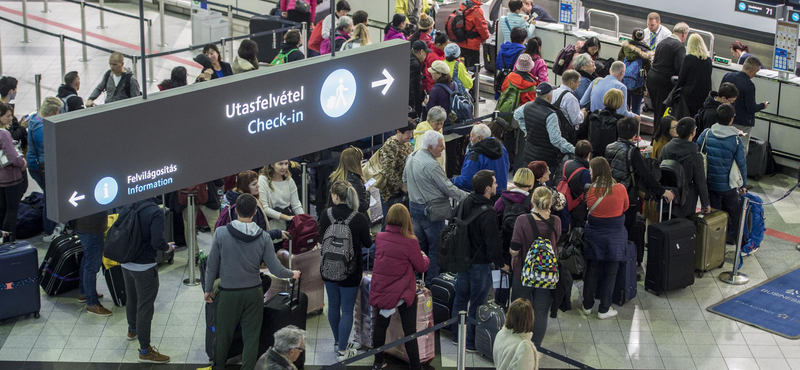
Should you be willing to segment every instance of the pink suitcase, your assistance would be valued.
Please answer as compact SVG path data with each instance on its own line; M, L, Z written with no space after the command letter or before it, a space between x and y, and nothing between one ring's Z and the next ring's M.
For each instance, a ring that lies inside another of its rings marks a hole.
M416 328L418 332L433 326L434 325L432 296L430 291L421 284L417 284L417 297L416 301L417 309L417 323ZM421 364L429 364L433 359L435 355L435 333L431 332L423 336L418 337L418 344ZM403 332L399 312L392 315L389 327L387 331L386 343L390 343L405 336ZM387 350L386 353L408 362L408 357L406 353L405 346L401 345Z
M315 248L307 252L299 254L292 254L284 249L280 250L277 254L278 258L286 268L299 270L303 279L300 290L308 296L308 313L314 313L321 314L325 305L324 296L324 284L320 274L321 255L317 246ZM272 279L272 283L270 288L265 295L265 302L272 297L281 292L288 291L287 280L279 279L271 275Z

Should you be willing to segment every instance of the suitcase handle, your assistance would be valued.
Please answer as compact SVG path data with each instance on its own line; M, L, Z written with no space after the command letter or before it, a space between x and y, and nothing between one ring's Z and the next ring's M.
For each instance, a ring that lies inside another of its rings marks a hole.
M663 205L664 199L663 195L660 199L659 216L659 223L662 222L663 214ZM669 202L669 209L668 220L671 220L672 216L672 210L673 202Z

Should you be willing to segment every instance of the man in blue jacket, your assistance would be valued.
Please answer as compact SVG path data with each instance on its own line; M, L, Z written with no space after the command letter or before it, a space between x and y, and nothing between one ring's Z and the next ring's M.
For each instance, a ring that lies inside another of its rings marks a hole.
M464 161L460 175L454 177L452 181L454 185L465 191L470 191L473 187L473 176L481 170L492 170L496 175L498 193L507 188L507 179L509 171L509 160L507 151L500 141L491 136L491 132L487 125L483 124L475 124L470 134L470 139L472 146L469 150Z
M729 72L722 78L722 83L728 82L734 84L738 91L738 97L733 104L735 111L735 116L733 119L733 127L744 132L743 140L745 153L747 153L749 146L750 133L755 124L755 113L769 107L769 102L765 101L757 105L755 98L756 92L755 86L751 80L755 76L763 65L757 57L749 57L745 62L740 72ZM746 171L742 170L742 174L746 175Z
M721 104L716 111L717 123L702 132L697 139L697 144L701 152L707 153L707 181L711 207L722 210L728 213L728 244L733 244L735 230L738 230L739 220L741 210L739 205L740 195L745 192L747 167L745 146L737 128L732 125L736 111L732 104ZM733 165L737 165L742 175L742 182L739 188L730 186L730 173Z

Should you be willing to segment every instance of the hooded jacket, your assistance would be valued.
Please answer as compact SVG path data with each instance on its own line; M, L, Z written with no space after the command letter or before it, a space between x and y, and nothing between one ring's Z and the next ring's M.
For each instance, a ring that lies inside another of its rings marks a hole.
M711 91L704 101L703 106L704 111L699 112L700 116L697 121L697 131L701 132L706 129L711 127L717 123L716 110L722 103L716 100L718 96L718 92L714 91Z
M386 225L386 230L377 234L375 242L376 247L374 268L370 287L369 302L370 306L380 309L391 309L396 307L401 298L406 304L410 305L416 297L416 278L415 273L421 273L427 271L429 264L429 259L421 254L420 246L417 240L403 235L400 226L392 225Z
M284 54L288 53L286 62L292 62L305 59L305 56L302 51L302 48L296 45L286 44L288 43L281 43L281 49L280 53L284 53ZM287 53L293 49L297 50Z
M384 41L387 41L397 39L407 40L406 36L405 35L402 31L398 29L393 26L389 26L384 38Z
M36 114L31 115L28 122L27 138L28 146L26 156L28 168L32 170L39 170L39 163L44 163L43 127L43 119L37 112Z
M630 62L637 60L641 60L642 67L646 73L650 70L652 62L648 46L642 42L632 41L631 43L624 41L621 45L617 60L622 61L626 59ZM629 94L644 95L646 83L645 79L645 84L640 88L630 91Z
M96 100L104 91L106 94L105 104L141 95L139 84L135 76L131 70L126 67L122 73L119 82L120 86L115 85L112 73L109 69L92 92L87 100ZM121 88L125 86L125 81L129 78L129 91L117 91L117 87ZM212 74L212 79L215 77Z
M498 71L506 68L513 69L519 56L523 53L525 49L525 45L507 41L500 45L500 50L497 58L495 62L496 68Z
M508 189L507 191L503 191L499 199L494 203L494 208L498 215L502 217L506 207L506 205L503 199L507 199L513 204L520 204L528 197L530 193L521 189L513 188L515 189ZM532 204L526 204L525 206L528 212L532 209ZM499 180L498 183L499 186Z
M724 126L717 123L710 128L705 130L698 136L697 144L701 152L707 153L707 161L708 165L707 174L708 190L718 192L724 192L732 189L729 185L729 173L734 162L738 165L740 170L743 175L747 175L747 164L744 146L742 139L738 137L738 129L732 126ZM743 186L746 186L747 177L743 176L744 181Z
M509 161L507 151L500 141L493 137L489 137L479 142L473 146L468 156L464 161L460 175L456 176L452 179L453 184L465 191L473 191L472 178L479 170L490 170L494 171L497 183L497 188L498 192L506 189L509 169Z
M140 264L155 264L156 260L157 250L168 251L169 247L164 238L164 231L165 219L164 212L158 207L153 198L149 198L133 203L139 207L137 212L141 235L141 246L135 258L131 263ZM120 213L121 214L132 207L132 205L126 205ZM213 278L212 282L209 286L213 286Z
M465 13L465 27L468 32L474 32L478 34L478 37L470 38L463 42L458 42L457 45L463 49L476 50L480 50L481 44L490 37L488 25L481 7L481 0L467 0L466 3L470 6L468 10L463 2L458 8Z
M279 240L283 237L280 229L268 229L266 218L261 207L257 207L256 213L252 220L254 224L258 225L261 229L267 232L272 240ZM239 192L232 190L228 190L225 195L228 202L229 202L229 206L222 210L221 212L229 212L229 215L231 222L238 220L238 216L235 205L236 201L241 194Z
M509 84L512 84L520 90L531 89L538 85L537 82L532 74L527 72L515 71L507 76L502 85L502 91L508 90ZM521 92L519 102L521 106L536 99L536 92L532 89L530 92Z
M696 143L678 138L673 138L661 151L659 159L663 161L666 159L678 160L684 168L684 174L688 187L685 189L680 189L684 192L683 203L675 205L673 211L673 217L685 217L695 213L698 195L700 197L701 205L704 210L709 204L709 197L703 161L699 153Z
M427 54L422 71L423 74L422 87L424 91L429 92L435 83L428 69L432 66L433 62L437 60L445 61L445 56L444 51L434 46L429 46L432 52Z
M67 111L70 112L82 109L84 108L84 103L82 98L78 94L76 90L70 86L65 84L59 85L58 92L56 97L62 100L62 104L66 98Z
M234 74L237 74L249 71L256 70L257 68L251 62L236 55L233 60L231 67Z
M472 192L463 200L459 208L463 207L463 219L470 217L473 212L479 212L480 207L484 206L488 206L489 210L484 212L473 221L468 227L470 240L475 254L473 261L473 265L493 263L498 266L502 267L505 263L503 256L502 245L502 238L500 234L497 214L494 209L491 200L486 198L482 195Z

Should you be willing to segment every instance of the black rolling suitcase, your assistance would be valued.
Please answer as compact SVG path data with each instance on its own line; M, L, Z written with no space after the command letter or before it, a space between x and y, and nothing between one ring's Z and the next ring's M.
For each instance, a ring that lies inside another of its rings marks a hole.
M278 33L270 34L254 37L250 39L258 44L258 61L265 63L270 63L280 52L280 48L284 35L284 31ZM249 28L251 34L279 29L285 27L285 24L272 17L262 16L255 16L250 19Z
M109 290L109 293L115 306L121 307L126 305L126 296L125 285L122 268L120 265L111 267L110 269L103 268L103 274Z
M289 292L283 292L276 295L265 302L263 310L263 319L261 329L261 335L259 345L259 357L269 349L274 343L274 334L280 329L292 324L305 331L308 306L308 298L306 294L300 291L301 279L297 279L295 283L289 285ZM303 368L305 360L305 351L293 364L299 369Z
M447 321L452 317L452 311L455 295L456 276L449 273L444 273L432 279L430 291L432 295L433 307L434 323L437 324ZM449 326L444 328L449 330Z
M205 303L206 334L205 341L205 346L206 352L210 360L213 360L215 347L216 346L215 339L216 328L215 323L215 303ZM243 329L238 325L234 334L233 340L229 348L228 355L228 359L235 357L243 353L243 342L241 330Z
M648 232L648 251L645 282L645 289L653 292L657 295L667 291L688 287L694 283L695 248L696 240L696 227L693 221L683 218L678 218L650 225ZM670 203L669 215L671 218L672 208Z
M35 318L39 318L39 313L41 306L40 295L37 283L39 279L37 272L37 251L30 243L22 241L1 245L0 249L0 297L0 321L14 317L33 313Z
M746 156L747 172L746 176L753 178L757 180L764 176L766 174L768 161L769 149L768 143L764 140L756 137L751 136L749 140L749 148Z
M76 234L62 234L55 238L50 245L39 270L40 281L40 285L45 292L49 295L57 295L78 288L80 283L80 265L83 254L83 249L80 241Z

